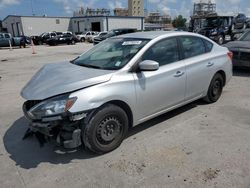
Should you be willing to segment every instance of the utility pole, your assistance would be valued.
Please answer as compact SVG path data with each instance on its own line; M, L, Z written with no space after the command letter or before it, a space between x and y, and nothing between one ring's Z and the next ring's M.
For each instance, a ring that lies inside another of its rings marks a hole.
M33 4L33 0L31 0L31 5L32 15L35 16L34 11Z

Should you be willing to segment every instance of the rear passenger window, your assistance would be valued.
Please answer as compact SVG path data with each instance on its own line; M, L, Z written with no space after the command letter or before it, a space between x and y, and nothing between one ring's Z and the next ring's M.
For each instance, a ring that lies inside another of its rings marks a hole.
M1 35L0 33L0 39L4 38L2 33Z
M204 44L202 40L203 39L201 39L197 37L180 37L180 40L183 47L183 51L184 55L185 58L189 58L200 55L206 53L205 45Z
M211 52L212 48L213 48L213 44L207 40L203 39L204 43L206 47L206 52Z
M154 45L149 49L146 51L142 58L142 60L152 60L158 62L160 66L161 66L175 62L179 60L179 56L177 42L176 38L172 38L170 39L162 40Z

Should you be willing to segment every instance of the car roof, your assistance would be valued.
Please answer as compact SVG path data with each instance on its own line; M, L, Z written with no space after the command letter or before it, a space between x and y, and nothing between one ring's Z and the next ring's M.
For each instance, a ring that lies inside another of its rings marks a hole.
M188 35L193 36L200 36L200 35L188 32L180 31L149 31L145 32L139 32L131 33L123 35L120 35L113 38L130 38L147 39L152 39L150 40L163 36L167 37L174 36Z

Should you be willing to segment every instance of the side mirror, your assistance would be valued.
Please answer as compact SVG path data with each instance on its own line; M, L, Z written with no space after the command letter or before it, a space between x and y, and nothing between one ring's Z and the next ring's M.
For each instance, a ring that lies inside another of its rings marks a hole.
M144 71L155 71L159 69L159 63L155 61L149 60L145 60L139 63L139 70Z

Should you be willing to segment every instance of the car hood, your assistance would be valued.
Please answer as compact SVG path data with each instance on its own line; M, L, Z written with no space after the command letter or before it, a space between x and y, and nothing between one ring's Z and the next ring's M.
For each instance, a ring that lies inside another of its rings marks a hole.
M24 99L29 100L42 100L58 95L78 90L87 87L106 82L110 80L112 75L115 71L106 70L102 70L84 67L79 66L68 62L62 62L60 63L54 63L46 65L38 71L22 90L21 95Z
M250 49L250 42L248 41L231 41L233 42L229 42L224 45L226 47L230 49L243 48Z

